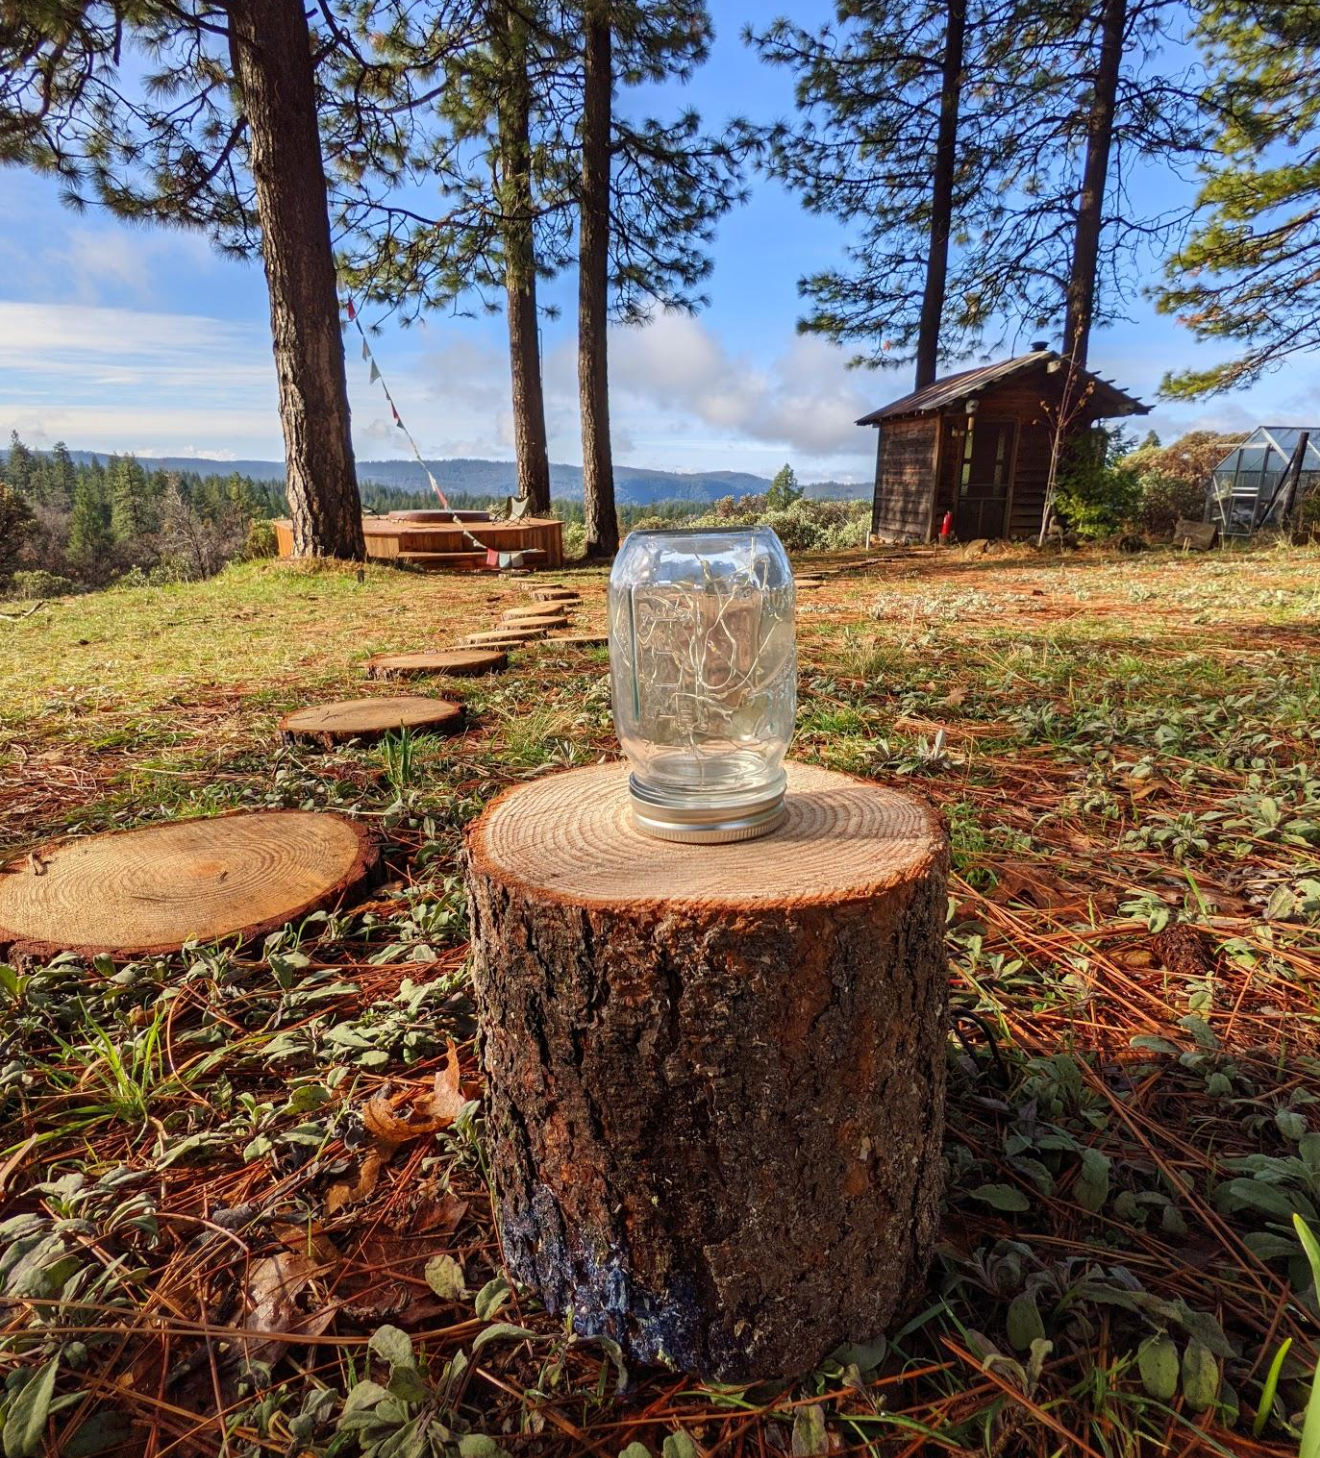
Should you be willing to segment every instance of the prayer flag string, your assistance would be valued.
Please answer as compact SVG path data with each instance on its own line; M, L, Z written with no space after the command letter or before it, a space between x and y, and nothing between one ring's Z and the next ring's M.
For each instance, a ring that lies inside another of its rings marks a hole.
M360 322L353 302L350 297L346 302L346 315L360 335L362 360L370 363L369 384L379 383L389 405L394 424L404 435L417 462L425 473L431 488L444 510L449 512L464 538L476 549L485 553L487 565L491 567L521 567L524 562L524 553L518 552L498 551L489 547L470 532L449 502L404 422L371 349L368 338Z

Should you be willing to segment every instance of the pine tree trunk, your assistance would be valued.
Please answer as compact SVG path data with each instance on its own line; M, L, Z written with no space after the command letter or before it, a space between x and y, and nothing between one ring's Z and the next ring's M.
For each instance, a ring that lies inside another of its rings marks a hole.
M610 1336L632 1360L667 1363L722 1382L781 1377L807 1370L841 1341L873 1338L918 1298L938 1226L942 1181L947 969L943 941L947 848L935 816L913 799L850 777L790 762L786 824L762 840L715 847L678 846L641 835L627 817L627 767L606 764L546 777L506 792L469 828L467 876L496 1199L506 1266L581 1334Z
M1073 258L1068 288L1063 348L1080 368L1085 368L1094 313L1098 260L1118 87L1123 54L1127 14L1127 0L1105 0L1101 16L1101 42L1087 127L1087 144L1075 228Z
M530 131L531 94L527 65L526 21L516 7L510 7L500 23L503 28L504 83L499 100L498 121L502 179L503 231L515 449L519 496L526 499L534 513L547 514L550 506L550 480L541 374L537 306Z
M952 223L956 154L966 23L966 0L948 0L943 62L940 110L931 195L931 231L917 349L915 386L919 390L937 378L940 333L945 300L949 246Z
M306 18L300 0L229 0L229 47L246 120L270 305L295 555L361 559L365 555L360 501L356 479L325 178L318 129L311 43Z
M589 557L611 558L618 550L619 536L615 501L609 416L607 335L611 167L610 146L612 97L612 39L608 0L588 0L584 22L584 97L579 286L579 374L586 553Z

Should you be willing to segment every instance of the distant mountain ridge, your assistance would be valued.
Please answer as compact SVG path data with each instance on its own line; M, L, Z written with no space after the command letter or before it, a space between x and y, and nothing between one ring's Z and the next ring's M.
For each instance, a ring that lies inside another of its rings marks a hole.
M615 468L616 495L620 504L644 505L673 500L712 502L722 497L762 494L770 487L770 479L739 471L674 472L624 466ZM426 462L443 489L497 498L516 493L515 463L466 458L434 459ZM193 473L205 477L238 474L260 481L284 481L284 462L239 459L231 460L168 456L139 458L151 468ZM409 493L428 489L428 483L414 460L358 461L359 481ZM802 484L810 499L855 500L870 496L869 485L826 481ZM575 501L583 495L582 469L575 465L551 464L552 494ZM108 461L110 452L70 451L75 462Z

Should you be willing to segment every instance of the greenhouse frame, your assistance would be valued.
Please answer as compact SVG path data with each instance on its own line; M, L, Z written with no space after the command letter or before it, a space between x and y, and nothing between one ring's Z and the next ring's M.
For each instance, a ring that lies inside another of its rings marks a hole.
M1320 427L1280 426L1258 426L1244 442L1231 450L1213 470L1207 493L1205 520L1216 524L1222 537L1245 537L1268 525L1278 525L1289 496L1298 503L1320 483ZM1307 436L1295 491L1289 492L1289 467L1293 464L1303 436Z

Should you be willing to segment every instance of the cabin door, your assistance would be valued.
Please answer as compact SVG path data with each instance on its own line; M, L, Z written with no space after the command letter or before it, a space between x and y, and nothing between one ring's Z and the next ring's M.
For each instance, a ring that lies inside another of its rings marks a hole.
M974 415L966 418L966 428L960 440L956 435L951 443L962 451L955 455L955 490L954 529L959 540L964 542L980 538L1003 538L1007 527L1007 511L1015 452L1017 424L1016 420L985 418Z

